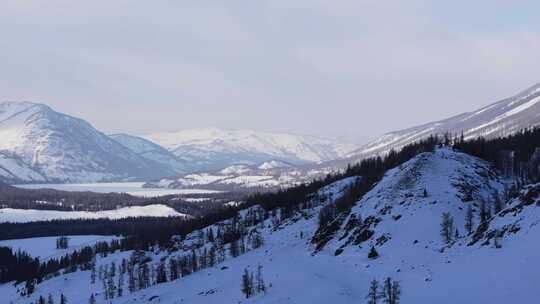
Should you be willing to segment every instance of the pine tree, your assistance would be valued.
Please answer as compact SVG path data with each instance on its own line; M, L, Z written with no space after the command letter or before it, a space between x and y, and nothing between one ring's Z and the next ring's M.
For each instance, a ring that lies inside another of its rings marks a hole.
M206 269L207 267L207 258L208 252L206 248L205 247L200 257L200 265L201 269Z
M493 200L494 200L493 204L493 208L495 212L495 214L498 214L502 210L504 206L503 205L503 200L502 202L500 195L499 197L499 192L495 192L495 194L493 194Z
M96 280L96 269L95 260L94 260L91 265L91 284L95 284Z
M113 299L115 296L116 287L114 283L114 277L112 276L112 272L110 272L108 277L106 281L106 291L108 299Z
M33 279L29 279L31 280L27 280L25 284L26 293L28 296L32 294L34 294L33 293L35 289L35 280Z
M103 283L103 295L105 300L108 300L109 298L108 286L107 284L109 276L108 266L105 266L103 272L102 285Z
M45 299L41 294L38 299L38 304L45 304Z
M134 268L132 264L130 262L127 267L128 279L128 289L130 293L132 293L136 291L136 282L134 272Z
M177 280L179 277L178 267L178 263L176 259L174 258L170 258L169 263L170 280L173 281Z
M124 274L123 272L119 272L118 280L117 293L118 297L122 297L123 296L124 286Z
M374 246L372 246L368 255L368 258L371 259L377 259L379 257L379 253L376 250Z
M54 304L53 296L50 294L48 294L48 299L47 304Z
M96 304L96 300L94 294L92 294L89 299L89 304Z
M384 303L389 304L398 304L400 300L401 294L401 288L399 282L395 281L394 282L391 278L387 278L384 282L383 290L381 291L380 296Z
M465 219L465 230L466 230L468 235L470 235L472 232L474 228L474 216L473 211L471 205L469 205L467 211Z
M209 267L214 267L216 263L216 246L214 245L213 244L210 248L208 255L208 259Z
M65 294L61 294L60 300L60 304L66 304L68 303L67 298L63 295Z
M445 212L442 214L441 231L442 232L440 232L444 242L447 244L451 243L453 239L454 229L453 219L450 214L450 213Z
M366 298L368 299L368 304L376 304L378 303L379 295L379 282L376 280L372 280L371 283L369 290L369 292Z
M480 209L479 213L480 221L480 225L485 228L485 224L486 225L488 221L490 216L489 213L488 208L485 201L483 200L481 200L479 209Z
M242 277L241 291L245 294L246 298L250 298L252 296L253 292L253 280L252 276L246 268Z
M199 269L198 264L198 260L197 255L195 251L196 250L192 250L191 261L192 268L192 272L197 272Z
M218 244L216 249L217 253L217 259L218 263L221 263L225 261L226 257L225 249L222 241L220 240L219 239ZM219 230L218 231L219 233Z
M110 270L110 276L114 278L116 275L116 265L114 261L112 263L111 261Z
M263 266L259 264L257 268L256 285L256 289L257 293L266 293L266 286L264 280L262 270L263 272Z
M158 265L157 270L156 283L159 284L167 282L167 278L166 269L164 262L163 261Z
M239 245L238 240L234 240L230 245L229 249L230 253L230 256L234 258L239 256Z

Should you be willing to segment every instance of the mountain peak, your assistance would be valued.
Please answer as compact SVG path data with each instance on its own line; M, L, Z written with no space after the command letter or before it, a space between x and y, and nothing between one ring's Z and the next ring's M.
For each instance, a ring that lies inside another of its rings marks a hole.
M388 133L376 140L349 154L350 158L363 158L378 154L384 154L393 149L398 150L411 143L435 135L451 134L453 136L463 134L466 140L481 137L490 138L503 137L527 128L535 127L540 125L540 83L509 98L504 99L475 111L461 114L444 120L428 123L423 125Z

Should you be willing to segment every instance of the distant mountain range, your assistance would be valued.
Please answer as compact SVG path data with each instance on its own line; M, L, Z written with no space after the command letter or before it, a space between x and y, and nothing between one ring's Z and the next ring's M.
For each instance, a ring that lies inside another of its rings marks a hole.
M56 112L46 105L27 102L5 102L0 104L0 175L4 181L13 182L81 182L102 181L126 179L148 179L175 174L174 170L139 155L94 128L84 120Z
M260 132L251 130L235 130L215 128L207 128L168 133L151 134L143 137L164 147L191 165L191 171L210 170L216 170L236 164L242 164L253 165L272 160L277 160L297 165L318 163L342 157L354 149L352 145L317 137L283 133Z
M366 157L386 153L392 149L398 150L404 146L432 135L449 133L454 136L462 134L467 139L483 136L489 138L505 136L522 129L540 125L540 83L517 95L500 101L473 112L466 113L447 119L387 134L359 148L352 145L313 136L240 130L209 128L136 136L125 134L105 135L83 120L57 112L46 105L28 102L5 102L0 104L0 181L13 183L81 182L139 180L175 180L190 173L216 172L232 166L245 165L251 168L264 164L268 166L286 163L288 172L301 165L307 173L306 167L316 165L320 168L339 167ZM242 174L235 173L236 178Z
M12 183L52 183L140 180L151 180L193 172L209 170L217 170L237 164L258 164L269 161L268 166L282 162L295 165L308 164L334 159L351 151L352 147L316 137L276 133L269 133L246 130L227 130L214 128L150 135L145 138L126 134L107 135L97 130L84 120L60 113L43 104L27 102L5 102L0 104L0 181Z
M463 134L466 140L480 137L491 138L502 137L523 129L540 125L540 83L514 96L502 100L473 112L469 112L446 119L403 130L388 133L352 152L347 155L347 160L359 159L379 154L383 154L393 149L398 150L411 143L428 137L434 134L442 135L448 133L454 136Z

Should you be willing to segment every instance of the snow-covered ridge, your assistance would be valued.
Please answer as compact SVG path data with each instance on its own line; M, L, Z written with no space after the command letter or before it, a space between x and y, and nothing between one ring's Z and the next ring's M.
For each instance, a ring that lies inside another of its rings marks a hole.
M56 112L46 105L28 102L5 102L0 104L0 165L0 178L7 181L32 182L86 182L129 179L153 178L175 174L173 171L157 163L142 157L95 129L86 121L67 115Z
M234 130L214 128L188 130L177 132L150 134L143 137L159 144L183 159L196 163L203 170L214 170L241 163L250 164L276 160L297 164L316 163L335 159L345 155L354 149L352 145L316 137L283 133L260 132L251 130Z
M355 158L360 158L377 154L384 154L392 149L397 150L415 141L418 141L434 134L442 135L448 133L459 136L462 132L466 140L479 137L494 138L509 135L523 129L540 125L540 83L514 96L503 100L482 108L476 111L455 116L445 120L429 123L411 128L389 133L371 142L349 154L348 157Z
M188 164L180 158L175 155L171 152L164 148L146 139L126 134L113 134L108 136L121 144L143 157L149 159L166 167L169 167L177 173L185 173L188 169Z
M146 206L139 206L127 207L114 210L101 211L97 212L73 211L32 210L5 208L0 210L0 223L10 222L13 223L22 223L40 221L46 221L58 219L100 219L104 218L113 219L119 219L133 217L187 217L188 215L182 214L167 206L163 205L150 205Z

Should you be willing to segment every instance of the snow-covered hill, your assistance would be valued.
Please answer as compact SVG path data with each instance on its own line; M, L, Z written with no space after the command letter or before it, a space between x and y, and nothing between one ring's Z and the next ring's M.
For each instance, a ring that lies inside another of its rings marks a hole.
M184 257L201 256L217 245L206 236L240 225L246 230L245 253L233 259L228 243L223 261L215 265L202 267L195 272L173 281L156 284L131 293L124 289L124 296L113 298L112 303L157 303L168 304L191 303L280 303L364 303L371 281L390 277L401 284L401 303L439 303L443 304L466 303L527 303L537 301L538 259L540 227L540 185L526 186L518 197L506 201L502 194L506 183L488 163L465 154L446 149L440 149L433 152L420 154L399 167L387 172L383 179L356 204L321 250L312 241L319 226L319 209L334 203L357 178L348 178L322 188L313 197L313 206L287 215L273 212L267 213L257 205L243 211L234 219L224 221L190 234L184 240L176 239L175 250L152 250L144 253L120 252L97 258L97 268L114 263L119 265L131 256L148 262L147 269L158 269ZM17 304L26 304L50 293L56 300L62 292L71 303L86 303L93 293L98 304L106 303L102 282L90 283L90 271L77 271L49 279L38 285L31 297L20 296L11 284L0 285L0 300ZM241 291L240 282L245 269L256 272L258 264L262 266L267 291L246 300ZM483 203L492 209L497 196L507 203L484 224L480 225L479 210ZM446 242L441 238L441 216L443 212L450 216L458 233L452 230L450 241ZM469 206L473 212L472 232L467 234L464 223ZM265 240L262 249L251 245L257 234ZM379 253L378 258L368 258L372 246ZM122 281L118 272L111 282Z
M248 190L257 190L256 188L274 189L277 188L285 188L308 182L326 175L331 172L332 168L321 168L317 169L305 168L298 168L284 162L274 160L257 165L252 166L243 164L237 165L232 165L217 171L200 172L187 174L173 178L163 178L158 180L147 182L143 187L152 188L185 189L196 188L216 190L233 190L237 191Z
M281 133L260 132L249 130L233 130L214 128L188 130L172 133L165 133L151 134L144 137L166 148L179 157L190 162L198 167L200 171L221 169L228 166L241 163L250 164L260 163L273 160L279 160L296 164L314 163L336 159L353 150L354 146L316 137Z
M387 172L383 179L353 208L350 216L343 223L342 228L338 235L345 236L328 244L328 249L347 253L351 251L367 256L371 247L376 247L380 254L384 255L399 250L400 257L414 260L414 256L425 256L425 252L437 251L446 246L440 236L440 227L442 212L447 212L453 217L455 227L459 232L460 237L456 241L466 243L465 219L469 206L474 214L478 214L481 202L487 202L491 205L496 200L504 201L505 184L491 165L486 162L471 156L443 148L431 153L423 153L400 166Z
M95 129L88 123L80 119L56 112L46 105L28 102L5 102L0 104L0 178L7 181L32 182L83 182L128 179L154 178L175 174L170 169L140 156Z
M451 118L399 131L389 133L367 144L359 149L354 151L347 156L350 158L356 159L377 154L384 154L392 149L399 150L408 144L425 138L433 134L441 135L448 133L455 135L463 134L466 139L476 138L482 136L488 138L494 138L512 134L520 130L540 125L540 83L514 96L500 101L473 112L461 114Z
M166 149L144 138L125 134L112 134L110 137L121 144L133 151L142 157L149 159L166 167L169 167L177 173L183 173L186 171L188 164Z

